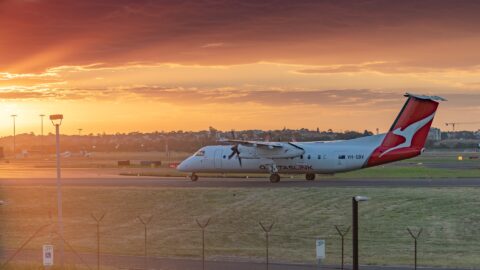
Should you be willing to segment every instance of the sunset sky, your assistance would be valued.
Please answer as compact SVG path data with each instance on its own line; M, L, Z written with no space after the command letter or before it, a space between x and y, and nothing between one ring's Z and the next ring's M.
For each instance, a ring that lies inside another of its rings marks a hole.
M222 0L200 1L100 1L0 0L0 136L11 135L11 114L17 114L17 133L40 131L40 114L63 113L65 117L62 132L75 135L80 127L84 133L144 131L199 130L212 126L223 130L300 128L346 130L387 130L403 104L405 92L440 95L449 100L441 104L433 125L445 129L445 122L480 122L480 1L230 1ZM478 130L480 124L460 125L456 129ZM54 129L46 122L46 133Z

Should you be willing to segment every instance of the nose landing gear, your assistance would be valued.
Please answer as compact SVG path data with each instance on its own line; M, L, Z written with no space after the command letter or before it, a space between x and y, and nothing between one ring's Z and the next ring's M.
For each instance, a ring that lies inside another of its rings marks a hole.
M270 175L270 182L273 183L278 183L280 180L280 175L278 173L274 173Z
M195 182L196 181L198 180L198 176L194 173L192 173L190 177L191 181Z
M315 180L315 176L317 176L313 173L307 173L305 176L306 180L311 181Z

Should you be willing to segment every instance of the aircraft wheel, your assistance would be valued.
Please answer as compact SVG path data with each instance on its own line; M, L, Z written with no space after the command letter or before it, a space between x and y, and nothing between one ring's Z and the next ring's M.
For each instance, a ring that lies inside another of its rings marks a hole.
M192 174L190 177L191 181L195 182L196 181L198 180L198 176L196 174Z
M274 183L278 183L280 180L280 175L276 173L272 174L270 176L270 182Z
M306 176L306 180L311 181L315 180L315 177L316 175L312 173L307 173Z

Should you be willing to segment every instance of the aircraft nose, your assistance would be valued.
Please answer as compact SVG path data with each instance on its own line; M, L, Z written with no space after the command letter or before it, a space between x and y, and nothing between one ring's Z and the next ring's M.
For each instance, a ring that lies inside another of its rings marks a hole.
M176 169L179 171L183 171L183 172L187 171L188 167L187 160L182 161L179 165L178 165Z

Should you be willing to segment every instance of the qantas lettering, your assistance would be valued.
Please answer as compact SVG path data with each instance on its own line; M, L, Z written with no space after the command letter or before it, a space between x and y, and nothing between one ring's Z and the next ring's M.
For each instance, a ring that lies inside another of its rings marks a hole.
M313 166L309 165L286 165L288 166L280 165L275 166L280 170L293 170L304 171L308 171L313 170ZM267 166L265 165L261 165L258 167L262 170L267 170Z

